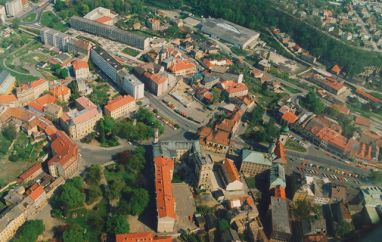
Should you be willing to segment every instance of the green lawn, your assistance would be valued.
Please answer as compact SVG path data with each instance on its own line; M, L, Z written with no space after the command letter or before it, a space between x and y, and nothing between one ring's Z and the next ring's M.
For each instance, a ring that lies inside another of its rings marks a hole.
M92 229L90 225L88 224L88 220L94 215L98 214L104 218L106 224L108 213L109 215L109 206L108 201L104 198L96 205L95 205L93 209L89 210L85 208L81 208L69 211L69 215L66 220L65 218L65 223L69 225L73 224L77 224L81 226L82 228L86 229L89 234L89 241L100 241L99 239L101 234L106 232L104 227L103 231L99 231ZM75 218L72 217L73 214L77 214L77 217ZM98 208L97 212L96 210L95 212L94 208Z
M60 21L59 21L57 16L52 13L54 12L48 11L45 12L43 12L41 19L41 24L48 27L52 28L58 31L64 32L69 29L68 28L64 26L64 24Z
M302 146L294 141L290 139L289 138L285 145L285 148L288 149L300 152L306 152L306 149Z
M252 188L250 189L255 188L256 188L255 177L251 177L247 178L246 176L247 183L248 181L249 188Z
M114 181L125 181L127 185L128 185L137 178L137 175L132 173L128 173L128 171L127 170L119 172L109 171L106 167L104 170L104 175L107 181L108 182L113 180ZM115 164L114 166L116 166Z
M36 13L32 13L28 15L22 19L23 22L27 22L29 23L35 21L37 15Z
M19 27L26 30L27 30L38 35L40 35L41 31L39 29L29 28L21 26Z
M280 85L289 91L294 94L300 93L302 92L296 89L291 87L284 84L282 84Z
M123 50L121 51L124 53L130 55L134 57L137 57L135 56L139 55L140 51L127 47Z
M231 47L230 50L235 54L239 56L244 56L248 54L248 52L242 49L240 49L235 47Z
M20 60L21 64L23 62L30 63L34 65L41 61L44 61L48 59L46 56L40 53L33 53L35 54L30 54L22 57Z

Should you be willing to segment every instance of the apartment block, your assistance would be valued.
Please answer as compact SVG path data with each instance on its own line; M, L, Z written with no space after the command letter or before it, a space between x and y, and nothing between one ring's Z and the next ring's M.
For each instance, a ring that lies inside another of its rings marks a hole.
M16 95L21 105L24 106L40 97L41 94L45 91L49 90L49 86L47 81L43 79L39 79L30 83L24 82L19 84L19 87L16 88Z
M23 8L22 1L20 0L14 0L6 2L5 6L6 8L6 12L8 16L15 16L19 13L22 12Z
M0 5L0 18L3 22L4 24L6 16L5 6L1 5Z
M147 27L153 30L160 30L160 21L156 19L150 18L149 20L148 18L146 25L147 23Z
M213 176L213 167L214 163L210 155L203 155L197 153L193 155L193 161L192 166L193 164L195 174L194 178L194 182L195 186L199 189L211 189L212 187L211 177Z
M165 76L160 75L159 73L155 73L150 76L150 80L151 80L150 84L151 90L156 96L160 96L166 92L168 87L168 78Z
M116 118L122 116L131 111L135 109L136 105L135 100L132 96L129 95L125 96L127 95L123 96L118 96L116 99L108 101L104 108L104 113L109 116L115 119Z
M121 79L118 74L119 71L126 69L107 52L104 49L97 45L96 45L91 48L90 58L93 63L101 70L113 81L119 86L121 86Z
M69 41L73 39L74 37L47 27L44 27L40 32L41 41L47 46L50 47L48 48L53 47L57 48L57 50L65 52L68 50L68 45Z
M138 80L136 76L131 74L132 75L127 75L123 77L122 84L122 89L128 94L132 96L135 100L139 100L143 98L144 98L144 84L139 80Z
M89 100L85 97L81 97L76 100L76 108L70 112L63 114L60 118L61 127L65 130L67 134L74 138L81 137L88 134L88 133L93 132L97 121L102 118L102 110Z
M118 28L113 26L109 26L105 24L94 21L76 16L72 16L70 19L71 27L75 29L106 38L132 46L143 50L149 47L149 38L144 36L132 33Z

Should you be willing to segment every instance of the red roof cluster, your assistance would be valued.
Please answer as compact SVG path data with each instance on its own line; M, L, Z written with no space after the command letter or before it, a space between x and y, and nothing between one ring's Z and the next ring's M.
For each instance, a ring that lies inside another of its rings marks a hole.
M44 106L48 103L56 103L57 100L58 99L49 94L47 94L43 96L28 104L28 106L33 108L42 112L44 112Z
M376 102L380 102L382 101L369 94L365 92L360 90L361 89L357 89L356 92L358 94L371 101Z
M291 112L286 112L281 118L286 121L289 121L290 124L292 124L299 118L296 115Z
M188 60L185 60L178 62L173 65L168 68L173 72L194 68L196 67L193 63Z
M48 162L49 167L50 166L54 164L52 163L57 163L61 165L64 169L65 171L73 162L77 161L78 153L78 147L77 145L65 132L61 131L57 131L56 135L54 136L54 140L51 144L51 147L55 154Z

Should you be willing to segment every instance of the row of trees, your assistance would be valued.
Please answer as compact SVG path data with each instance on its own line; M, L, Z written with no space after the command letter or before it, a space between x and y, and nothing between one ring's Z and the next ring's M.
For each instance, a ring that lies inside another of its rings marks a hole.
M60 64L55 64L53 68L55 73L57 77L59 77L63 79L67 78L69 74L68 70L66 68L62 68Z

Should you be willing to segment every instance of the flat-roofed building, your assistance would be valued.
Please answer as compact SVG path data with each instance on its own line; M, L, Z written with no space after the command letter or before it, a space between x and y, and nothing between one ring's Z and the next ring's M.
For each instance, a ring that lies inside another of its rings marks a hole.
M102 110L89 100L85 96L76 99L76 105L77 109L75 109L70 112L63 114L60 118L61 127L72 137L75 138L83 136L93 131L96 124L98 120L102 118Z
M104 113L109 116L115 119L118 117L125 115L126 113L131 111L136 108L135 100L132 96L128 95L124 96L119 96L113 100L108 101L104 108Z
M256 46L259 36L260 38L260 33L225 20L221 19L217 19L209 17L204 20L200 25L202 26L201 29L202 32L210 35L214 38L219 38L232 44L244 49L249 48Z
M173 175L174 165L174 161L162 156L154 158L154 171L155 181L156 199L157 221L157 233L168 232L173 232L175 223L176 215L175 213L176 209L176 199L173 195L172 191L171 182Z
M193 165L195 174L194 178L195 186L199 189L211 189L212 187L212 183L211 179L213 175L213 167L214 163L210 155L204 155L197 153L193 155Z
M15 86L16 82L16 78L9 73L8 71L4 70L0 73L0 96L3 96L11 94L13 89Z
M128 94L132 96L135 100L139 100L143 98L144 98L144 83L141 82L135 75L131 74L124 76L122 82L122 89Z
M58 122L60 117L63 115L63 111L62 107L57 105L58 104L51 103L47 103L44 108L44 116L51 121L53 121Z
M222 181L227 191L234 190L241 190L243 186L243 183L239 175L239 173L234 163L231 159L226 158L220 166L218 171Z
M40 32L41 41L46 45L49 46L57 48L59 50L64 52L68 50L68 44L71 39L75 38L71 36L53 29L46 27L44 27Z
M107 52L104 49L97 45L96 45L91 48L90 58L93 63L101 70L114 82L119 86L121 86L121 79L118 74L118 72L119 72L125 68Z
M284 242L288 242L292 235L292 230L290 218L288 202L287 199L278 198L274 197L271 197L270 213L270 218L272 222L271 224L271 228L270 239L272 241Z
M149 38L147 37L123 30L113 26L109 26L105 24L94 21L76 16L72 16L70 19L71 27L77 30L86 32L106 38L132 46L143 50L149 47Z
M20 0L13 0L6 2L5 7L6 7L6 11L8 16L15 16L19 13L22 12L23 8L22 1Z
M242 151L242 163L240 168L240 172L247 176L255 176L264 172L272 168L272 163L271 158L268 154L255 151L252 151L244 149Z

